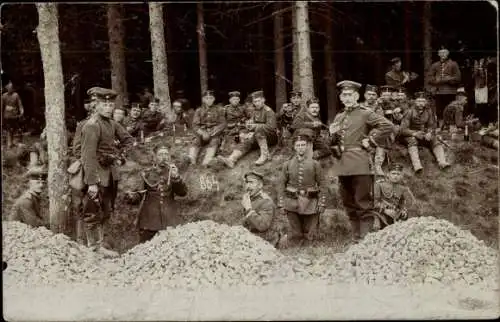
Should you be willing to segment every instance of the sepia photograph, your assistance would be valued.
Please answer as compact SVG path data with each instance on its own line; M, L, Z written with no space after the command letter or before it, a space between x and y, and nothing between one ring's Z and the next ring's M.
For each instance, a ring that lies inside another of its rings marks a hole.
M498 0L455 0L333 1L24 2L7 2L0 5L3 321L207 321L464 319L494 319L500 317L499 199Z

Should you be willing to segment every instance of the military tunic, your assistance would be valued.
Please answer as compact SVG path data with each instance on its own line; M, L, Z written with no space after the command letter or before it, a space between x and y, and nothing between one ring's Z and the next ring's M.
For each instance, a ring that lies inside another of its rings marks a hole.
M287 103L291 105L291 109L289 110L284 109L286 108L282 108L279 112L276 117L278 126L281 131L289 131L292 135L294 130L292 126L294 119L297 115L299 112L303 110L301 106L302 105L294 105L291 103Z
M404 86L407 83L403 84L404 79L405 79L403 71L399 71L391 70L385 74L385 77L386 85L396 87Z
M448 126L452 125L461 128L465 127L464 126L463 115L465 104L459 101L459 100L455 100L449 104L445 109L443 113L443 117L444 123L447 127Z
M331 151L329 147L327 142L322 138L321 134L322 126L314 127L314 122L321 122L321 118L310 115L305 109L297 114L291 126L292 130L297 130L303 128L307 128L312 129L314 133L313 142L313 148L315 159L331 155Z
M425 107L421 113L414 107L406 113L402 121L400 129L400 134L404 137L408 147L422 145L430 145L432 148L441 143L439 143L435 134L436 124L434 115L429 107ZM412 134L419 131L426 133L432 133L432 139L430 142L423 139L418 139L412 136Z
M379 104L376 100L374 103L370 103L366 101L365 101L361 103L360 104L361 107L370 109L376 112L378 112L380 108Z
M2 109L3 127L8 131L18 130L20 127L19 120L20 114L24 109L20 97L17 92L9 93L7 92L2 95Z
M432 90L433 90L435 101L435 110L438 120L443 120L443 113L446 106L455 99L456 92L460 82L461 82L461 74L460 69L457 63L450 59L448 59L443 62L440 61L433 63L429 69L428 74L429 83L433 86Z
M225 131L225 134L232 137L239 135L240 128L244 122L245 118L245 107L240 104L238 106L234 106L231 104L229 104L224 107L225 112L225 116L227 124Z
M180 224L180 218L178 214L178 206L174 196L186 196L187 192L187 186L181 178L173 179L169 179L170 171L169 167L154 166L141 173L143 180L143 187L146 191L138 211L138 226L139 230L156 232L164 229L169 226L174 226ZM141 242L146 241L143 239L149 239L153 237L151 235L150 238L142 238Z
M274 246L278 243L280 235L275 226L276 205L268 194L262 191L250 197L252 208L246 215L249 216L243 221L243 226L253 233L267 241Z
M193 142L195 146L199 147L208 143L208 147L219 147L221 140L220 136L226 125L225 114L224 108L218 105L208 107L204 105L195 111L193 119L193 130L196 135ZM202 138L202 132L209 132L210 138L208 142L204 142Z
M141 130L144 131L144 124L140 117L134 119L130 117L126 117L123 123L123 126L127 131L130 135L137 138L140 134Z
M33 227L48 226L48 220L45 219L41 213L40 196L36 193L30 191L26 191L16 200L11 211L9 215L9 220L22 222Z
M247 137L243 140L241 140L237 148L244 153L246 153L253 149L257 144L256 139L259 137L266 138L269 145L277 144L276 119L276 114L269 106L265 105L260 109L254 108L256 107L252 105L249 109L246 110L246 114L248 121L255 125L255 129L246 133ZM242 134L240 133L240 139Z
M161 129L161 123L163 119L163 115L162 113L157 111L153 112L149 110L146 110L141 118L143 125L145 133L145 135L149 134L149 133L157 131Z
M374 191L375 209L378 215L378 219L380 220L380 228L382 228L393 223L398 220L405 219L407 207L408 208L414 200L413 194L410 189L405 185L397 183L397 184L386 181L380 181L375 184ZM397 212L393 215L389 214L385 211L388 209L392 209Z

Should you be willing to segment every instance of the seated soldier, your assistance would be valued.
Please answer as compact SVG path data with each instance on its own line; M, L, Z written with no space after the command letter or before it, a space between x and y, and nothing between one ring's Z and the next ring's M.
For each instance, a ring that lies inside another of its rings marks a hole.
M159 107L160 99L156 98L148 104L148 109L144 111L142 115L142 119L144 126L144 135L147 135L153 132L161 130L161 129L164 124L164 118L163 114L159 111Z
M309 129L300 129L294 132L294 144L295 156L284 164L279 185L279 202L278 206L282 215L286 215L288 219L290 231L284 245L289 246L296 243L301 243L305 240L312 241L316 229L319 223L319 218L325 209L326 196L325 195L327 187L320 163L312 159L309 153L312 142L313 131Z
M448 129L451 133L455 133L459 129L463 129L465 125L463 117L464 110L467 103L467 95L464 88L457 88L456 99L449 104L444 110L443 115L444 127Z
M245 214L241 224L251 232L259 236L276 247L279 241L279 232L274 229L273 224L275 217L276 207L274 202L270 196L262 190L263 186L264 175L256 171L250 171L244 175L245 185L245 193L243 194L241 204Z
M21 196L17 198L9 215L9 220L22 222L28 225L35 227L44 226L49 227L49 223L48 218L43 215L40 202L42 192L44 188L47 172L45 168L39 167L29 169L26 175L29 179L29 187Z
M327 143L323 139L321 135L321 129L326 126L321 122L320 115L320 110L319 99L315 98L311 98L306 104L306 108L299 112L295 118L291 127L295 131L302 128L307 128L313 130L313 159L320 159L327 156L331 155L331 151Z
M245 113L245 107L240 104L240 92L236 91L231 91L233 92L229 92L229 105L224 106L227 125L224 133L227 142L239 142L239 133L241 128L244 127Z
M274 111L269 106L265 105L265 100L263 91L259 91L252 93L252 105L249 109L245 110L248 118L246 122L246 132L240 132L240 142L228 158L220 156L218 157L224 164L230 168L234 167L236 162L243 156L249 152L257 145L260 149L260 158L254 163L257 165L262 165L269 160L269 145L273 145L277 143L276 118Z
M141 173L143 184L139 189L145 189L145 195L138 212L135 224L139 230L139 236L141 244L153 238L158 231L163 230L170 226L174 226L180 223L177 211L178 207L174 196L186 196L187 192L187 188L185 183L179 174L178 169L175 164L171 163L171 157L168 148L164 146L160 146L155 151L155 155L156 161L153 167L147 169ZM138 192L133 192L126 194L129 201L136 202L141 199Z
M131 107L130 113L128 117L124 120L123 124L128 133L132 136L135 137L143 136L144 126L144 124L141 117L141 108L139 103L133 103Z
M126 110L127 111L125 106L123 107L115 107L114 111L113 112L113 120L122 125L122 126L124 125L124 121L127 114Z
M283 138L288 138L294 132L291 126L295 117L302 109L302 93L298 91L292 91L290 94L290 103L285 103L282 107L277 116L276 116L278 128Z
M174 132L181 131L181 130L186 131L192 128L192 123L194 115L194 110L190 109L184 109L188 105L183 104L181 100L175 100L172 105L174 113L173 119L171 122Z
M213 90L208 90L203 93L202 102L202 106L195 111L193 122L193 131L195 135L194 141L189 151L189 158L192 165L196 164L200 148L205 145L208 145L201 165L208 166L213 159L221 142L221 136L226 124L223 106L214 105L215 98Z
M439 136L436 133L436 120L425 96L425 92L419 92L415 94L416 98L414 107L406 113L401 124L400 131L408 146L408 150L415 172L420 173L423 168L420 161L418 150L418 145L424 145L431 148L436 158L441 169L447 169L450 165L446 160L442 143Z
M374 111L378 113L380 115L385 116L385 111L392 110L394 109L394 101L392 97L392 94L394 90L392 86L388 86L386 85L380 87L381 91L380 97L377 101L377 107Z
M376 181L374 189L374 196L376 216L374 218L374 230L382 229L394 222L407 219L407 209L416 201L410 189L402 182L403 176L403 166L400 164L393 164L387 176L387 180L381 181Z

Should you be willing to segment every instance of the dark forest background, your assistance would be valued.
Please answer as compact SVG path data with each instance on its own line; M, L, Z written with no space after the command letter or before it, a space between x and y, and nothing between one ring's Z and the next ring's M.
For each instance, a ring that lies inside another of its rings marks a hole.
M324 58L325 24L329 10L333 19L334 62L337 81L351 79L359 82L382 85L391 58L398 56L403 59L403 69L416 72L420 75L413 89L423 87L423 0L398 2L309 2L309 18L315 89L317 95L326 107L326 89ZM274 74L273 17L274 8L272 2L206 2L204 8L205 29L207 48L209 84L218 94L217 101L227 101L227 91L240 90L245 95L260 88L265 91L270 106L274 108L275 79ZM80 75L79 83L67 89L67 111L83 116L83 100L87 89L93 86L111 87L109 50L106 17L106 4L59 4L59 21L62 59L64 78L67 83L75 73ZM497 56L497 11L488 1L432 1L432 32L433 61L437 59L436 50L443 44L450 49L452 58L462 67L464 85L470 86L472 60L487 56ZM2 70L12 81L23 97L28 115L43 110L43 71L35 28L39 22L35 4L4 4L1 8L1 48ZM196 3L169 3L164 6L164 18L170 80L170 91L175 98L175 91L184 90L186 97L196 106L200 101L200 85L198 57ZM152 87L151 40L149 32L148 4L124 4L123 16L125 27L127 82L132 102L138 99L134 95L144 86ZM292 36L291 7L289 3L283 5L288 90L292 88Z

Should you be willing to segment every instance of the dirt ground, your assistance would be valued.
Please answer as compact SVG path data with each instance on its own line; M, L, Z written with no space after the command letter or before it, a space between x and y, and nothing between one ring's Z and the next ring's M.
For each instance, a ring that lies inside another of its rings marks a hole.
M241 287L223 290L203 289L195 291L171 290L144 287L140 292L115 288L97 288L86 285L61 285L57 287L35 288L16 288L4 289L4 319L11 321L33 321L50 320L69 321L98 320L102 321L149 320L304 320L357 320L380 319L491 319L499 316L500 309L497 291L483 291L472 288L459 288L451 286L447 288L425 287L404 288L398 287L371 287L359 285L327 285L323 283L269 285L262 287Z

